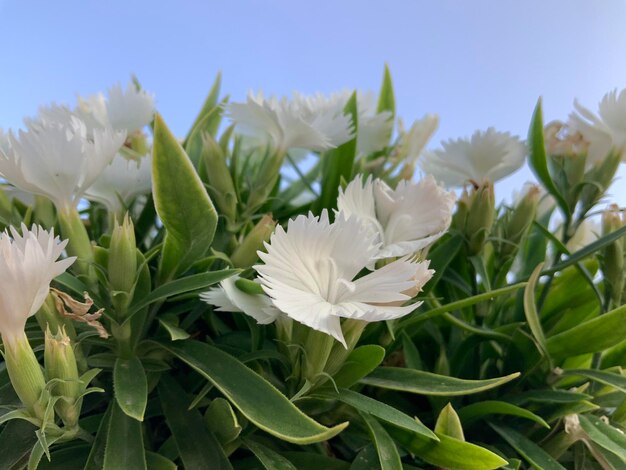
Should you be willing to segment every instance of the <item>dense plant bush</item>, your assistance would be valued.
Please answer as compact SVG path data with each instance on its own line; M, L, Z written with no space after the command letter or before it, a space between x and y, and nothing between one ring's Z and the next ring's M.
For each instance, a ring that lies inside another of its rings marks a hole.
M0 468L84 469L397 469L428 468L477 469L626 468L626 309L623 305L625 219L621 208L607 203L605 194L625 153L626 94L609 93L601 103L599 117L580 105L567 121L544 125L540 101L532 118L527 142L491 128L470 138L445 141L439 150L424 151L439 119L429 114L406 129L396 115L391 77L386 69L379 96L353 92L275 99L251 94L244 103L221 98L219 76L186 138L176 139L154 107L154 100L137 82L77 101L77 106L46 106L19 131L0 132L0 171L6 183L0 195L0 223L7 229L0 239L0 325L4 362L0 363ZM494 192L494 183L527 162L537 177L510 202Z

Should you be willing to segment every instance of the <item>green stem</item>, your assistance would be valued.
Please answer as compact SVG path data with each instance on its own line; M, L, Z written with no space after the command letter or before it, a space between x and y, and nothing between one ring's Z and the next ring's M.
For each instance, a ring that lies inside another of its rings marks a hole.
M88 279L90 285L95 283L95 277L92 272L93 268L94 259L91 241L84 225L76 208L70 207L59 210L58 215L62 237L69 240L67 248L68 255L77 256L77 260L74 266L74 271Z

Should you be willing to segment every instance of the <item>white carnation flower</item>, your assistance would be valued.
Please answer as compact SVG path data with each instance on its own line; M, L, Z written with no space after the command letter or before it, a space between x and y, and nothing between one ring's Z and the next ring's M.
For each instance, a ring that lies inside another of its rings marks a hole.
M493 128L489 128L484 132L476 131L470 139L462 139L450 140L442 142L442 149L425 153L418 162L425 174L431 174L438 180L451 187L460 187L471 181L479 184L487 180L493 183L513 173L523 165L527 152L526 146L517 138L506 132L498 132Z
M599 104L599 117L576 101L574 103L577 113L570 114L568 124L575 131L580 132L589 145L587 163L593 165L603 161L612 149L618 150L624 160L626 146L626 89L618 93L616 89L605 95Z
M439 117L435 114L426 114L422 119L416 120L408 131L404 128L403 120L399 120L399 130L400 134L399 145L399 152L403 159L410 164L415 163L424 150L428 142L437 129L439 124Z
M325 210L320 217L302 215L289 221L287 231L279 226L266 246L267 253L258 252L264 264L255 266L262 286L277 308L291 318L312 328L330 335L346 346L341 328L340 317L369 321L377 321L398 318L412 312L419 304L404 306L390 305L395 302L404 302L412 298L404 292L423 286L432 276L433 271L428 269L428 262L417 262L404 258L357 278L358 274L368 266L379 250L375 237L365 229L360 221L354 217L346 219L341 216L331 225Z
M22 235L15 228L10 227L11 237L6 231L0 234L0 283L2 287L0 294L0 335L6 344L23 337L27 318L35 314L44 302L49 290L50 282L57 276L64 272L74 261L74 257L57 261L67 243L54 236L53 230L49 232L40 227L34 226L29 231L26 226L22 225Z
M249 94L245 103L230 102L226 107L227 114L237 126L238 131L244 134L268 138L270 144L281 151L286 151L292 148L302 148L318 151L324 151L342 144L352 138L352 125L351 118L343 113L343 110L338 108L335 103L319 95L308 97L296 93L291 101L286 98L278 99L274 97L264 98L263 93L256 94Z
M264 295L246 293L237 288L236 283L240 276L236 275L222 281L219 287L200 294L200 298L207 303L216 306L216 311L235 312L241 312L246 314L253 318L260 324L268 324L273 322L281 313L272 305L270 298Z
M28 127L26 131L19 130L17 137L9 131L9 147L0 151L0 173L7 181L21 190L49 197L60 210L75 207L84 193L111 161L118 150L124 142L127 133L115 131L109 128L94 129L90 136L84 122L74 115L66 108L54 105L49 108L43 108L38 118L26 121Z
M150 153L139 160L128 160L118 153L113 159L112 163L106 167L85 193L86 199L104 204L111 213L119 213L126 207L139 195L149 193L152 186L152 157Z
M432 244L446 232L450 225L456 195L441 188L432 176L427 176L418 183L402 180L393 191L383 180L368 178L364 184L359 174L344 190L340 190L337 203L338 213L347 217L354 216L366 226L368 231L374 235L381 246L375 258L397 257L412 254Z

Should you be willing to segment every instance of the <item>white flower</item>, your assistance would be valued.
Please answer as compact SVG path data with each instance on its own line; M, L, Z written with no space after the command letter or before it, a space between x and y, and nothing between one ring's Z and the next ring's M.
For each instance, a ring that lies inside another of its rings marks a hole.
M432 176L427 176L418 183L402 180L393 191L383 180L368 178L364 185L360 174L344 190L340 190L337 204L338 212L346 217L355 216L367 227L368 231L374 234L381 247L375 258L397 257L412 254L430 245L444 234L450 225L455 197L454 192L448 192L438 185Z
M593 165L603 161L612 149L618 150L624 159L626 147L626 88L618 94L616 89L605 95L599 104L599 117L576 101L574 103L577 113L570 113L568 124L575 131L580 132L589 145L587 163Z
M200 294L200 298L207 303L216 306L218 311L233 312L243 312L256 320L260 324L268 324L273 322L281 313L273 306L268 296L256 294L249 294L242 291L236 287L236 282L240 277L236 275L222 281L219 287Z
M107 128L95 129L90 137L84 123L66 108L55 106L43 110L38 119L27 121L28 131L19 130L18 138L10 131L9 136L9 148L5 151L0 152L0 173L8 182L22 190L49 197L59 209L67 209L76 205L86 190L95 180L109 163L124 142L126 136L125 132L118 132Z
M151 176L152 158L150 153L139 160L128 160L118 153L113 159L112 163L106 167L85 193L85 199L102 203L113 213L118 213L129 205L136 196L150 192L152 185Z
M505 132L499 132L492 128L488 128L485 132L476 131L470 139L464 139L450 140L442 142L443 149L425 153L419 162L424 173L434 175L436 179L452 187L460 187L471 181L479 184L486 180L494 182L511 174L523 165L527 152L526 147L519 139Z
M358 115L357 148L357 154L364 156L380 151L389 145L393 126L392 114L389 111L377 112L377 102L374 93L370 92L362 93L357 91L357 111ZM344 92L343 108L352 94L351 91Z
M273 97L266 99L261 92L257 95L249 94L246 103L229 103L226 107L226 112L235 123L239 132L254 136L266 137L271 145L281 151L285 151L291 148L304 148L316 151L321 151L333 148L349 140L352 136L352 125L351 118L343 113L343 110L338 108L335 103L318 94L309 98L296 93L291 101L286 98L278 99Z
M405 130L402 120L399 120L400 137L399 142L399 152L403 160L410 164L415 163L422 153L428 142L437 129L439 124L439 117L435 114L426 114L422 119L416 120L408 131Z
M578 227L573 235L566 244L567 249L572 253L573 253L587 246L597 240L601 233L601 225L595 220L589 219L585 219ZM562 226L560 230L562 233Z
M22 224L22 235L10 226L11 237L6 231L0 235L0 284L2 288L0 292L0 333L5 344L23 335L27 318L36 313L42 305L48 293L51 280L63 272L75 261L73 257L57 261L67 243L54 236L53 231L48 232L34 225L30 231Z
M76 112L87 124L90 128L105 127L110 127L116 130L125 130L129 134L141 130L152 121L155 111L154 96L137 87L133 82L129 82L125 91L119 83L108 89L108 100L100 93L84 98L78 97L79 103Z
M331 225L327 212L323 211L320 217L301 215L289 221L287 231L279 226L266 246L267 253L258 253L264 264L255 266L262 286L276 307L291 318L312 328L330 335L346 346L340 323L340 317L370 321L389 320L411 313L419 304L400 307L389 303L409 300L410 296L403 292L423 285L434 273L428 269L428 262L417 262L402 258L357 279L358 274L368 266L379 248L375 242L375 237L365 229L356 217L346 219L340 216Z

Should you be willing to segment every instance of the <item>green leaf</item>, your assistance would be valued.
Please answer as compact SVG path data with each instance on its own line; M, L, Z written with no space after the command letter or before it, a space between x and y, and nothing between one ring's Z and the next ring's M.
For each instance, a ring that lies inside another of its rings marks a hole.
M626 463L626 436L619 430L608 424L597 417L592 415L584 415L582 414L578 416L581 427L596 444L613 453Z
M392 438L378 422L378 421L367 413L359 412L368 429L369 433L377 452L381 470L402 470L402 465L397 448Z
M436 435L416 418L412 418L404 413L385 403L381 402L362 394L346 389L339 389L339 396L330 394L323 395L330 398L337 398L344 403L360 411L367 413L393 425L424 436L425 438L438 440Z
M336 148L327 151L321 156L322 162L322 184L320 197L315 204L315 212L318 213L325 209L335 209L339 190L342 179L349 182L352 178L354 160L356 156L356 150L358 123L357 102L356 92L354 92L344 108L344 112L351 116L355 132L354 137Z
M443 242L437 245L435 249L429 252L430 266L435 272L430 280L425 284L423 291L423 296L431 292L437 284L443 275L447 267L457 255L460 249L464 244L464 240L462 235L457 233Z
M465 437L459 416L458 415L450 403L448 403L441 411L435 425L435 433L445 435L457 439L461 441L465 441Z
M102 470L104 463L104 459L106 444L112 410L116 403L114 400L110 402L106 412L102 415L96 436L92 444L87 461L84 467L84 470Z
M205 421L211 431L223 446L233 441L238 437L242 430L234 411L228 401L219 397L212 400L205 414Z
M112 407L105 452L103 470L118 470L123 468L134 469L147 469L143 440L142 430L140 422L126 415L115 402Z
M158 391L161 405L168 426L176 443L184 468L191 469L204 469L209 461L214 469L233 469L215 436L205 427L202 417L196 409L188 409L190 401L178 383L168 376L162 376L158 386Z
M565 470L565 467L561 466L557 461L539 446L520 433L510 428L500 426L490 423L491 427L512 447L534 467L543 470Z
M153 452L146 452L146 456L147 468L150 470L177 470L177 465L169 459L157 453Z
M361 383L387 389L432 396L456 396L477 393L497 387L517 378L521 374L515 373L501 377L482 380L466 380L428 372L394 367L380 367L359 382Z
M513 285L465 298L461 300L449 303L440 307L435 308L422 313L410 315L401 320L396 328L398 332L414 325L419 324L427 320L451 311L458 310L471 306L478 303L511 293L526 286L527 282L522 282Z
M186 143L197 128L201 128L204 130L213 131L211 135L215 135L219 126L219 121L210 125L209 126L206 122L207 115L211 115L216 107L218 102L221 83L221 74L219 71L206 99L185 140Z
M128 359L118 358L115 363L113 375L114 389L116 401L123 412L130 417L142 422L146 408L148 391L146 375L142 363L137 357Z
M478 420L490 415L498 414L515 416L528 419L537 423L546 428L550 428L547 422L539 416L525 409L503 401L488 400L471 404L460 409L458 413L461 420L465 425L469 425Z
M157 113L154 120L153 171L152 177L154 202L157 212L167 231L159 269L160 279L167 280L177 273L183 272L206 253L212 243L216 228L218 215L202 182L185 152L164 122L161 116Z
M564 370L561 375L564 376L580 376L613 387L626 394L626 377L612 372L589 369L571 369L569 370Z
M570 209L565 199L560 193L553 181L548 170L547 158L544 141L544 130L542 110L542 102L540 97L535 108L531 122L528 139L529 153L529 165L539 180L550 194L556 199L557 203L567 217L570 217Z
M205 289L214 284L241 271L233 269L221 270L197 274L181 278L164 284L156 288L146 296L140 299L129 308L129 315L130 315L155 302L163 300L173 296L189 292Z
M374 446L371 444L364 447L357 455L350 466L350 470L354 470L371 469L376 468L378 463L378 455Z
M168 319L163 319L159 318L158 321L165 329L169 334L172 341L188 339L191 336L188 332L174 324L174 322Z
M310 452L298 452L292 451L281 453L286 457L295 465L298 470L348 470L350 464L342 460L324 455Z
M260 444L249 439L244 439L244 443L249 450L253 453L266 470L297 470L295 466L286 458L274 451Z
M529 279L528 284L525 289L523 299L525 316L536 344L542 356L550 360L550 356L546 344L546 340L538 313L536 308L535 293L536 287L543 267L543 263L540 263L534 270Z
M232 356L212 346L196 341L188 340L174 344L158 344L186 363L207 379L249 420L261 429L283 440L298 444L307 444L325 441L341 432L350 423L342 423L330 429L321 425L303 413L271 384Z
M548 390L533 390L507 398L507 401L519 405L531 402L540 403L555 403L559 404L576 403L594 398L592 396L587 394L565 390Z
M626 336L626 305L613 309L612 311L582 323L568 330L551 337L547 341L547 346L548 350L553 357L563 358L590 353L603 351L621 342Z
M419 435L396 429L390 429L391 436L406 449L428 463L440 467L461 470L490 470L498 468L507 463L504 459L492 452L482 447L441 434L437 434L439 441L427 440Z
M377 114L384 112L390 112L392 119L395 115L396 108L395 101L394 90L390 71L388 66L386 63L384 71L383 81L379 95L377 109Z
M0 433L0 468L4 469L17 468L19 463L25 463L31 450L37 441L35 434L35 426L23 420L13 420L6 424Z
M339 371L333 377L334 382L337 387L349 388L378 367L382 362L385 356L385 349L378 345L365 345L356 348L350 353Z

